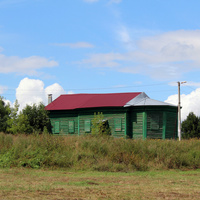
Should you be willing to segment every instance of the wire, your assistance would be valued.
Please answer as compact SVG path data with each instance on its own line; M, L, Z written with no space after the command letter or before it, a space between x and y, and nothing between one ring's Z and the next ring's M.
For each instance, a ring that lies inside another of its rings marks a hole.
M168 82L165 82L161 83L157 83L151 84L139 85L123 86L116 86L100 88L70 88L66 89L68 88L63 89L66 91L83 91L100 90L108 90L112 89L112 90L128 88L137 88L146 87L150 87L158 85L168 85ZM32 93L42 94L44 93L43 91L33 90L22 90L24 89L20 90L19 89L17 90L18 94L24 94L24 95ZM4 91L15 91L14 93L10 93L8 92L9 93L4 92L1 94L6 95L15 95L16 93L16 89L12 88L9 88ZM161 93L159 92L173 91L177 91L174 89L170 89L166 90L159 90L149 91L152 92L158 92ZM53 90L56 91L61 91L59 90ZM189 87L188 85L187 87Z
M150 84L146 85L140 85L124 86L116 86L101 88L66 88L63 90L99 90L108 89L112 89L127 88L141 87L145 87L159 85L167 85L165 84L169 82L167 82L165 83ZM39 90L24 90L22 91L26 91L30 92L37 91ZM16 91L16 89L10 88L11 89L7 89L5 90L10 90L14 91L12 90ZM53 91L57 91L59 90L55 90ZM20 91L19 89L18 91Z
M184 85L187 87L193 90L195 90L195 88L187 85Z

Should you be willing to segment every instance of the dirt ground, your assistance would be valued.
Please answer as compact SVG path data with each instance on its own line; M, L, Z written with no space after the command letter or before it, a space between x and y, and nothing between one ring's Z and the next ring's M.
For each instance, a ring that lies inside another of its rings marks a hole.
M69 200L82 200L89 199L93 200L110 199L118 200L141 199L167 199L171 200L176 199L193 199L197 200L200 199L200 170L190 171L158 171L144 172L124 173L90 172L73 172L61 170L44 170L22 169L14 168L16 169L0 169L0 200L36 199Z

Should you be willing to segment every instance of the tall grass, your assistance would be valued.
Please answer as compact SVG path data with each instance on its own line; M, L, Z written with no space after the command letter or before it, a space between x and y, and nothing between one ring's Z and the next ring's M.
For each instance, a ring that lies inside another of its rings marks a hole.
M131 171L140 170L140 171L160 169L193 169L200 168L200 140L184 140L180 142L173 140L136 140L108 137L86 136L72 136L60 137L46 134L40 135L31 135L27 136L23 135L14 136L1 133L0 136L0 167L19 167L42 168L70 168L76 170L86 170L109 171Z

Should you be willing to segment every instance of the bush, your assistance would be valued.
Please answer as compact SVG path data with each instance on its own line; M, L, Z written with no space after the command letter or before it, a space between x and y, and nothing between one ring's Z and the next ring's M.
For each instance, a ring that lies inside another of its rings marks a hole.
M111 130L109 126L108 120L105 119L103 115L104 114L99 112L97 115L95 112L94 117L92 121L92 126L91 131L92 135L111 135Z

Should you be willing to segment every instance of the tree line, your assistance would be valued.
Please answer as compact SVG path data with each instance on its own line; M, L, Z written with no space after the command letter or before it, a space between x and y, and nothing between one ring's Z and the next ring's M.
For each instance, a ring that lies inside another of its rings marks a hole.
M8 104L5 103L2 97L0 97L0 132L15 134L22 133L28 134L35 133L51 132L51 126L50 121L48 117L48 113L45 109L45 105L41 103L37 105L33 104L32 106L28 105L23 109L19 112L19 105L17 99L15 102L13 107L12 107Z

